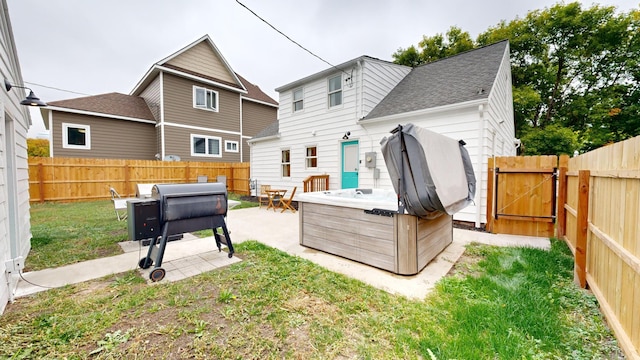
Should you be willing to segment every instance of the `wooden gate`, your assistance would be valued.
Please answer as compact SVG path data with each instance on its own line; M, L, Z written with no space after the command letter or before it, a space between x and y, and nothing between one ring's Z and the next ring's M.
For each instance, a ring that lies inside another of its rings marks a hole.
M494 233L548 237L553 237L556 219L558 160L558 156L518 156L489 158L487 206L487 230Z

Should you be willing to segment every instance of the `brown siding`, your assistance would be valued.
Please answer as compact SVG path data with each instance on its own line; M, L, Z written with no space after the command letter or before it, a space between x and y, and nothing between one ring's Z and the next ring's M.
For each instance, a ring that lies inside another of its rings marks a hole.
M263 105L255 102L244 100L242 106L243 117L242 130L244 136L254 136L276 120L277 118L277 108L275 107Z
M53 127L51 131L53 143L53 157L102 158L151 160L156 155L155 134L154 124L149 124L130 121L53 111ZM67 149L62 147L62 122L90 126L91 150Z
M164 96L164 121L167 122L207 128L213 130L219 130L240 132L240 121L239 123L240 111L239 94L237 93L207 85L165 73L163 78L164 84L163 88ZM219 111L216 112L193 108L193 85L201 86L218 92L219 100Z
M203 41L183 53L168 61L167 63L176 66L229 82L236 83L236 79L231 75L228 68L224 65L223 61L214 51L208 42Z
M165 149L165 155L178 155L184 161L197 161L204 162L208 161L217 162L240 162L240 152L234 153L225 151L224 140L240 141L240 136L212 131L195 130L169 126L165 126L165 138L166 142ZM222 146L222 157L213 157L191 156L191 134L220 137Z

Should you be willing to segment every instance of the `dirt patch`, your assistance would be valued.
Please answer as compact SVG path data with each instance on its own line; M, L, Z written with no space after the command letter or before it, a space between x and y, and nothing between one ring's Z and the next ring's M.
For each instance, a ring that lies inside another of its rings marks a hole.
M479 255L471 254L466 250L459 258L447 274L446 276L458 276L460 277L473 276L478 273L476 270L478 262L479 262L485 258Z

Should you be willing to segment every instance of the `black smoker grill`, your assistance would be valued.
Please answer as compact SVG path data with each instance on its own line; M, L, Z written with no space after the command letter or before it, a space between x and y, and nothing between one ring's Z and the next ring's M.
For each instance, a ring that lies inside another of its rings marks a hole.
M151 239L147 256L140 259L139 265L143 270L155 265L149 276L151 280L155 282L163 279L166 273L161 266L165 249L170 236L199 230L212 229L215 237L217 247L221 252L221 244L225 244L229 250L228 258L233 256L234 251L225 222L227 211L227 192L225 183L191 183L187 184L156 184L152 189L152 199L129 201L129 235L131 240ZM222 228L222 235L217 231Z

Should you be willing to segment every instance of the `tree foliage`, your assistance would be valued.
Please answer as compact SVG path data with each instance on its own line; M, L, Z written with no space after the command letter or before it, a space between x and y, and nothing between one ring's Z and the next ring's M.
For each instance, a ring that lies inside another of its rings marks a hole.
M28 157L50 157L49 146L49 140L45 139L29 138L27 140L27 147Z
M521 138L522 144L522 155L559 155L563 154L572 155L578 148L578 141L577 134L568 128L557 125L550 125L543 129L540 127L532 129L525 135Z
M398 50L393 56L396 63L414 66L505 39L510 41L516 137L522 137L525 146L525 135L532 131L555 131L559 128L565 128L577 135L583 151L593 149L608 143L623 140L640 134L640 10L634 9L626 13L618 13L614 7L593 6L584 10L579 2L565 4L560 3L548 8L529 12L525 17L501 22L481 33L474 42L467 33L456 27L451 27L446 35L438 34L431 37L424 36L417 49L413 47Z

